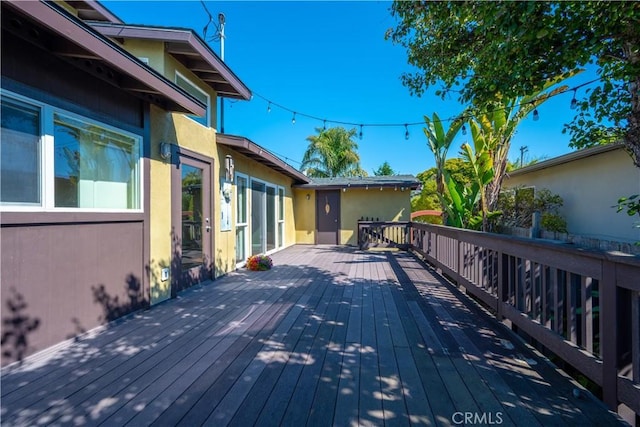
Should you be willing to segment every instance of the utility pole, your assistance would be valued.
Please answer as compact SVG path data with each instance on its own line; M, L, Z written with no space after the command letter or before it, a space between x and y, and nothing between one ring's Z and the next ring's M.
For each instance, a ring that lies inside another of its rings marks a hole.
M524 153L528 151L528 147L526 146L521 146L520 149L520 166L522 169L523 165L524 157Z
M225 52L225 23L226 19L224 13L219 13L218 16L219 26L220 48L220 53L222 61L224 62ZM224 98L220 96L220 132L224 134Z

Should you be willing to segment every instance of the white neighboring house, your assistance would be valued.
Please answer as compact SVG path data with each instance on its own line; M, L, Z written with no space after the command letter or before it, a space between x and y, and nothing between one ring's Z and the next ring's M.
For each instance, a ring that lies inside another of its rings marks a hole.
M546 188L563 198L564 204L559 213L566 219L569 234L590 238L628 243L640 241L640 228L634 228L634 224L640 220L639 216L631 217L624 212L616 213L615 205L620 197L640 194L640 168L635 167L631 158L620 143L584 149L519 169L508 174L503 184L504 189L518 187L533 187L537 190Z

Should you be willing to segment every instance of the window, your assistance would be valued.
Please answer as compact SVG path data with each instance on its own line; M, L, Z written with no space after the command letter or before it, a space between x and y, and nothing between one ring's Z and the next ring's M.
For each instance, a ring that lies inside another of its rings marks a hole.
M41 204L41 175L40 112L38 108L16 101L3 98L1 108L1 145L0 149L1 181L0 195L2 204L14 204L33 205L37 206Z
M138 171L139 149L135 139L105 129L97 125L83 122L60 114L54 114L54 153L55 207L62 207L129 209L138 209L140 205L138 189Z
M208 127L210 126L209 115L210 117L210 98L208 94L201 89L195 85L180 73L176 72L176 84L181 88L198 100L205 104L206 108L206 112L204 117L201 117L193 115L187 115L192 119L201 124Z
M2 129L0 169L2 178L1 199L4 210L23 210L30 207L42 210L65 208L76 208L96 210L141 210L141 137L56 109L48 105L39 105L21 97L10 97L3 93L2 102Z

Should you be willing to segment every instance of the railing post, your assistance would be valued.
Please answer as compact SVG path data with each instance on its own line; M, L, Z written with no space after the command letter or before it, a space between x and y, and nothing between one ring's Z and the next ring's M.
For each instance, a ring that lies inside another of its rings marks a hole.
M500 322L503 318L503 311L504 291L503 287L504 275L504 254L501 252L497 252L498 259L497 272L497 297L498 301L497 306L497 317Z
M618 363L617 315L617 295L616 272L616 264L608 260L604 260L602 266L602 282L600 285L601 310L600 314L601 324L601 351L603 375L603 381L602 385L603 393L603 400L610 409L617 412L618 408L617 389Z

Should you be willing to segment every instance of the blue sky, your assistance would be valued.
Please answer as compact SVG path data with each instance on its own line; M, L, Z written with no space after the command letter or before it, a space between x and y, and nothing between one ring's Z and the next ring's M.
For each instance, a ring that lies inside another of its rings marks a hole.
M406 60L406 50L383 39L385 31L394 24L389 2L298 2L246 1L222 2L209 1L205 4L215 19L220 11L226 15L225 62L254 93L252 101L225 101L225 133L245 136L284 158L297 168L308 143L305 138L316 133L314 129L324 123L297 115L295 125L291 123L292 113L273 106L267 114L268 103L263 97L294 111L327 119L330 127L332 120L365 124L382 123L401 124L394 127L364 127L362 140L356 139L363 168L370 174L386 160L397 173L414 175L434 165L433 157L427 146L421 125L409 126L409 140L405 139L404 123L423 122L423 116L437 112L441 118L453 117L464 109L455 98L443 100L433 95L434 88L421 97L412 97L400 81L401 74L412 70ZM510 159L519 158L520 146L528 146L527 157L553 157L570 152L568 135L561 134L563 125L572 119L574 111L569 109L572 93L566 93L551 99L538 108L541 120L534 122L529 116L520 126L512 141ZM201 35L208 18L200 1L103 1L104 5L127 23L191 28ZM594 78L594 72L585 72L566 82L572 87ZM449 156L456 156L458 147L468 138L460 136ZM209 41L210 46L219 54L219 41ZM210 26L207 34L212 35L215 30Z

